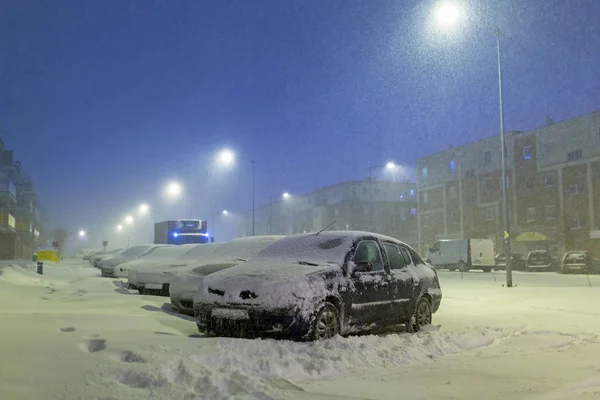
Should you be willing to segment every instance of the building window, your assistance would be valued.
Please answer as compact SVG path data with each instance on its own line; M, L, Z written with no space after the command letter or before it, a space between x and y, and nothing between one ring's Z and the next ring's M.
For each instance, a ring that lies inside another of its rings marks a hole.
M531 146L525 146L523 149L523 158L526 160L528 160L533 158L533 147Z
M458 222L458 211L454 210L450 212L450 221L454 223Z
M491 152L489 151L485 151L484 154L484 163L487 164L491 163Z
M492 189L492 179L490 178L486 178L484 181L484 190L487 191L491 191Z
M527 208L527 222L531 222L535 221L535 208L533 207L529 208Z
M450 185L448 194L449 198L453 198L451 199L457 198L457 187L455 186L451 186Z
M571 223L571 229L575 230L578 229L583 229L587 228L587 218L585 217L580 217L573 219Z
M581 149L577 149L579 150L571 151L566 153L567 162L570 162L578 160L582 158L582 151Z
M411 208L410 210L410 214L412 215L416 215L417 211L417 209L415 208Z
M422 192L422 197L421 195L422 201L424 204L428 203L428 192Z
M411 189L409 193L411 197L414 197L415 195L415 190L413 189Z
M485 210L486 221L493 221L495 218L495 207L488 207Z
M556 177L554 173L550 172L544 174L544 186L552 186L556 185Z
M449 164L449 173L454 173L456 170L456 164L455 160L451 160Z
M427 172L428 174L427 167L423 167L422 170L422 177L427 177Z
M533 190L535 188L534 179L533 177L527 177L525 181L526 182L526 186L527 190Z
M556 219L556 215L555 210L556 212L556 206L552 205L550 206L546 206L546 216L547 220L554 220Z
M575 195L582 194L585 192L585 188L583 184L576 184L578 183L569 185L568 194L571 195Z

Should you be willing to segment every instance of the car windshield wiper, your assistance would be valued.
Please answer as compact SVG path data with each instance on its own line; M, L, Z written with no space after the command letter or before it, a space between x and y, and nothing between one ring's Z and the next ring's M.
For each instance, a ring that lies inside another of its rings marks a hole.
M239 258L238 258L233 261L237 261L246 262L247 260L247 259Z
M298 264L302 265L313 266L319 266L319 264L311 262L301 260L297 262L299 263Z

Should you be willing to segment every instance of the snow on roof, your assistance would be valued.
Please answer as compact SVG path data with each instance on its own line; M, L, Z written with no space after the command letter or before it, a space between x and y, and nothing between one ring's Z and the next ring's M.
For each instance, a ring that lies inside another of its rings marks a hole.
M225 243L210 254L210 260L232 260L239 259L246 260L256 256L262 250L283 238L284 236L269 235L271 236L260 236L237 238Z
M199 244L184 244L186 245L170 246L163 246L157 247L143 254L140 258L167 259L173 259L178 257L186 253L195 248Z
M198 245L179 257L179 259L187 260L200 258L208 255L212 253L217 249L225 243L207 243Z

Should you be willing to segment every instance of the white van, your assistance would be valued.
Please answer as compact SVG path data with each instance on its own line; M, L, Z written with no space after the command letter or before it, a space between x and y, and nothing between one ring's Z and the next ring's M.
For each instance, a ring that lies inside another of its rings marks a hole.
M453 271L457 269L463 271L467 271L473 269L480 269L486 272L490 272L495 264L495 246L493 240L489 239L459 239L455 240L440 240L434 243L428 250L426 259L431 264L438 269L447 268Z

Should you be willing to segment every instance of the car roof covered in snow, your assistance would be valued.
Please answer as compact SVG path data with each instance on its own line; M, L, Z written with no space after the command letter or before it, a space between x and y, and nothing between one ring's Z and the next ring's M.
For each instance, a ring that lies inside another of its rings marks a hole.
M194 247L178 258L178 259L191 260L200 258L209 255L224 244L219 242L217 243L212 243L200 244Z

